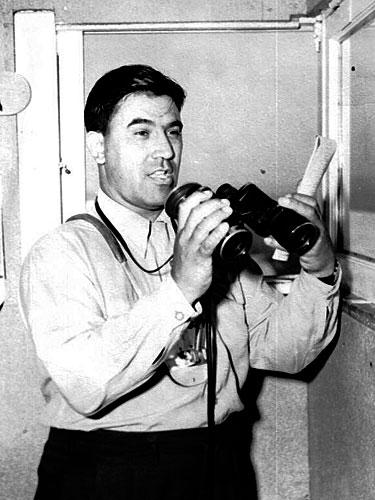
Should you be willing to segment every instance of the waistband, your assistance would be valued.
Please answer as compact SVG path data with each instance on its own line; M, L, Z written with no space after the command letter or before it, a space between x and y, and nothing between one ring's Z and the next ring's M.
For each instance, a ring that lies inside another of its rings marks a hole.
M138 432L120 431L103 429L90 431L72 430L51 427L48 440L50 444L62 444L69 448L90 448L103 451L107 449L115 450L132 449L148 448L151 445L168 446L177 444L183 442L185 446L194 445L200 443L206 443L211 436L217 442L243 440L244 436L244 426L249 427L249 424L246 425L246 418L243 412L231 414L222 424L214 426L212 436L207 427L201 428L144 432Z

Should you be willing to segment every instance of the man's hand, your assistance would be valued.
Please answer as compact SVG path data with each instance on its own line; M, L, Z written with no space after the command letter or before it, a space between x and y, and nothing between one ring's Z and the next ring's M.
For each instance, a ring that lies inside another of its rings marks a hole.
M212 282L212 257L213 251L229 230L229 225L225 221L232 212L228 200L212 199L213 193L209 190L195 192L180 204L179 208L178 225L174 250L172 273L173 278L184 294L188 301L192 304L206 292Z
M291 209L305 217L316 225L320 231L320 236L314 247L300 258L300 263L303 269L312 274L318 277L325 277L330 275L334 272L335 259L335 255L332 243L327 230L321 218L317 201L312 197L299 193L295 193L281 197L278 201L279 205ZM265 238L265 243L276 248L281 248L272 237Z
M335 254L331 240L327 230L321 218L317 202L313 197L297 193L281 197L278 201L279 205L291 209L305 217L316 225L320 231L320 236L314 247L305 254L300 257L300 263L303 269L312 274L318 277L325 277L330 275L334 272L335 260Z

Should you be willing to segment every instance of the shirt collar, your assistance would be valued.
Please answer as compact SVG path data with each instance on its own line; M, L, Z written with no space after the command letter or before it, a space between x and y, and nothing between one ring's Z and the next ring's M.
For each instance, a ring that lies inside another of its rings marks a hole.
M98 195L98 202L101 209L106 216L123 236L124 235L140 248L144 249L147 244L150 232L150 228L163 226L168 233L172 234L174 231L170 220L164 209L153 223L139 214L113 200L108 196L99 188Z

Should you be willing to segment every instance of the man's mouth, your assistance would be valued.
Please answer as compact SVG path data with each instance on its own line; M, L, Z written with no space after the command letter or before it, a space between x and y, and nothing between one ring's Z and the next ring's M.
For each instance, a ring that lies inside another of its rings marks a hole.
M159 184L169 184L171 183L173 179L173 175L171 171L158 170L149 175L149 176L152 180Z

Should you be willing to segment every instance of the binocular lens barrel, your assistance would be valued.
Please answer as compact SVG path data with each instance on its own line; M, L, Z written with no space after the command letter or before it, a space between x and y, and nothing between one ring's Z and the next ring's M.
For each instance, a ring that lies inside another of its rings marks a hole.
M182 186L174 188L169 195L166 201L165 206L165 210L168 216L173 220L177 220L178 214L178 210L179 204L196 191L200 190L207 189L197 183L188 183Z

